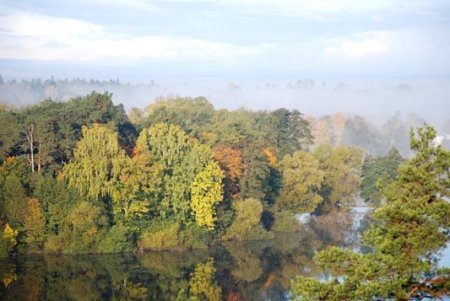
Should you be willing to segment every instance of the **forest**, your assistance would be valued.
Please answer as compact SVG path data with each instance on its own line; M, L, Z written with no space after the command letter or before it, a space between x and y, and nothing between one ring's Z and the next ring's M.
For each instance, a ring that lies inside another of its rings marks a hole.
M171 97L158 99L143 110L134 108L127 114L123 106L112 104L112 93L93 93L61 103L49 99L20 109L4 105L0 109L0 257L40 253L87 254L131 252L135 251L204 249L228 241L258 241L274 239L278 234L302 231L298 216L305 213L320 216L349 209L359 197L375 210L372 227L364 234L364 242L374 251L364 255L335 247L317 254L318 265L346 282L324 282L300 277L293 283L294 293L315 300L350 300L375 296L414 296L428 289L433 292L448 289L449 278L435 278L428 260L447 243L450 211L448 201L450 152L434 146L435 130L428 126L410 133L410 147L415 156L404 150L408 130L391 118L391 130L375 131L363 117L348 117L344 113L313 119L296 110L281 109L265 111L215 109L206 98ZM428 283L422 282L424 274L433 276ZM415 206L403 206L406 199ZM432 279L441 279L438 285Z
M161 99L151 104L144 110L133 109L128 116L122 106L113 104L111 94L95 92L63 103L47 100L35 105L18 109L3 107L1 114L0 139L2 228L17 235L14 245L2 250L4 255L14 249L21 252L103 253L128 251L136 249L161 249L206 247L215 241L271 239L274 232L296 231L295 214L307 213L325 214L330 211L345 207L353 202L361 186L363 197L373 203L380 202L376 182L381 175L388 181L394 178L402 157L394 148L384 157L369 156L361 147L346 146L338 141L332 145L320 134L321 140L314 145L311 124L299 111L283 109L274 111L216 110L206 98L175 98ZM343 116L333 116L336 124L345 122ZM362 182L361 177L364 168L368 171Z

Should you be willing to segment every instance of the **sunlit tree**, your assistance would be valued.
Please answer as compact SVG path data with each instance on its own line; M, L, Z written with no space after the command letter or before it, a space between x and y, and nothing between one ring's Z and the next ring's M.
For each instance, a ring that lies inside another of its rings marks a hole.
M322 198L319 193L324 177L324 172L319 169L319 163L311 154L304 151L298 151L291 155L287 155L277 164L282 174L282 187L276 203L279 209L295 211L295 213L308 212L312 212L322 200Z
M448 200L450 193L450 152L434 145L433 140L436 136L435 130L428 126L411 133L410 144L415 156L400 167L397 179L384 190L386 205L376 210L372 216L373 224L363 235L363 242L370 247L370 252L364 254L345 249L333 247L317 254L316 260L320 266L332 275L331 281L325 282L310 278L298 277L293 284L294 295L299 296L301 300L370 300L378 298L393 298L397 300L413 300L438 297L449 292L450 282L448 271L438 269L436 265L436 254L450 241L450 204Z
M210 162L203 171L197 174L191 186L191 207L195 216L196 223L200 226L206 227L213 230L216 219L217 221L216 212L216 205L222 201L223 197L223 192L222 183L223 173L216 162Z

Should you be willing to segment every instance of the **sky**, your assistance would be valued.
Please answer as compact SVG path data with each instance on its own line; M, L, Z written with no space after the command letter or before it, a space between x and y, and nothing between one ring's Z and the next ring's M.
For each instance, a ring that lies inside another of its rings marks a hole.
M0 74L5 79L59 78L118 79L123 83L130 82L138 86L113 91L113 102L124 104L126 108L144 107L160 96L174 95L187 96L205 96L218 108L276 109L282 107L299 110L307 114L320 115L338 112L364 115L384 119L398 112L419 114L430 121L443 124L449 120L450 110L450 0L444 0L215 0L76 0L0 0ZM21 91L8 91L4 87L0 96L6 102L10 101L8 95L15 94L14 106L30 103ZM299 80L314 80L314 89L303 88L295 83ZM148 83L153 80L157 83L148 89L140 88L139 83ZM86 95L91 90L79 89L72 96Z
M333 0L173 0L152 1L136 0L27 0L0 0L0 73L5 77L27 78L54 75L60 77L115 78L128 80L205 78L235 80L253 79L276 80L305 78L324 79L447 79L450 75L450 0L428 0L389 1Z

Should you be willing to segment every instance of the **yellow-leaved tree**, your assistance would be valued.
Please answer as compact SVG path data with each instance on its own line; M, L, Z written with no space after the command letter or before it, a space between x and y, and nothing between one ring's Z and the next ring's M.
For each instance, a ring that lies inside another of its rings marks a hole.
M27 210L27 215L25 219L26 239L25 240L30 250L36 249L40 249L45 239L45 221L41 206L39 200L34 198L30 198L27 202L28 203Z
M197 174L191 186L191 207L195 216L196 223L200 226L205 227L212 230L217 219L215 206L223 200L223 189L222 180L224 176L222 171L217 163L213 161L211 161L204 170Z
M16 245L17 244L17 240L16 239L18 234L18 230L14 230L9 224L6 224L0 237L0 258L5 257L7 257Z

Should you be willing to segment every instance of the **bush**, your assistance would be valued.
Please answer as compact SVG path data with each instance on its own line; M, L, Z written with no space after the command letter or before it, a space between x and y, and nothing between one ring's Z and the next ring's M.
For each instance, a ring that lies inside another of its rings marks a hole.
M207 230L198 226L194 224L187 227L179 232L179 244L181 248L188 249L206 249L211 241L211 233Z
M194 224L182 227L181 225L174 221L166 222L168 221L156 221L145 231L144 231L138 243L138 248L145 250L162 250L185 249L202 249L206 248L212 239L211 236L212 234L208 231Z
M179 240L178 233L179 235L180 226L177 222L173 222L168 224L162 225L155 225L143 233L138 243L138 248L145 250L168 250L173 249L179 246Z
M116 224L106 234L103 240L100 241L97 247L97 251L100 253L112 253L129 252L134 249L134 245L131 231L125 226L120 224Z

